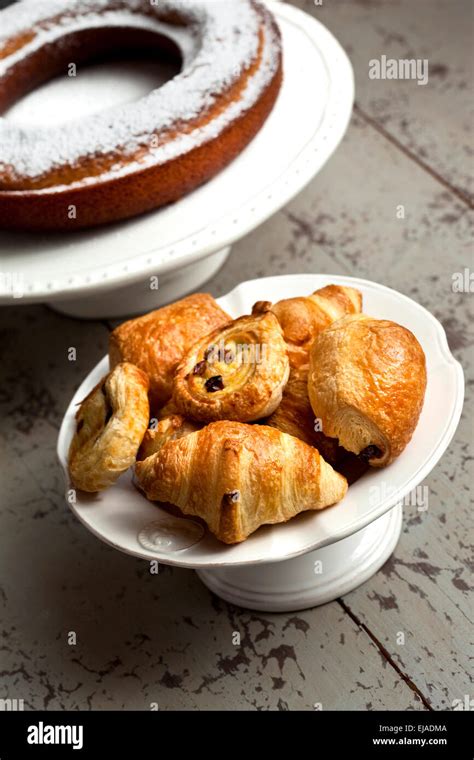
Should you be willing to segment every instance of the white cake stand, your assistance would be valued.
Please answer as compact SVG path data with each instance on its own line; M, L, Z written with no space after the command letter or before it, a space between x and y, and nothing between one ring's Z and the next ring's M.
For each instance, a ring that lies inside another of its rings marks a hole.
M254 302L263 298L274 301L287 297L304 295L331 283L359 288L363 294L365 311L376 317L395 320L413 331L426 352L428 383L424 407L415 434L403 454L386 469L370 471L352 486L341 504L318 512L306 512L284 524L262 527L244 542L234 546L224 546L194 521L172 516L159 505L149 502L134 488L130 473L125 473L112 488L93 496L74 491L69 481L67 466L67 453L74 430L77 405L108 371L108 361L105 357L84 381L71 401L62 424L58 441L58 456L66 478L66 497L73 512L94 535L120 551L149 560L195 569L203 582L214 592L228 601L249 608L270 611L298 610L326 602L346 593L368 579L389 557L400 535L402 512L401 504L425 478L445 451L456 429L462 410L464 387L462 368L450 353L443 328L431 314L407 297L375 283L348 277L313 275L291 275L266 278L243 283L218 301L233 317L249 312ZM409 509L423 511L430 506L419 499L415 506L411 497Z
M177 203L135 219L99 229L73 233L43 234L0 233L0 303L47 302L60 311L79 317L98 318L143 312L201 286L225 261L230 245L262 223L295 196L319 171L342 139L351 114L353 99L353 72L346 54L328 30L312 17L293 7L279 2L268 2L282 29L284 49L284 83L273 112L257 137L233 163L211 181ZM29 123L45 123L62 119L64 113L75 119L107 98L105 105L112 105L115 99L135 99L156 85L156 68L142 74L142 79L137 83L135 70L115 65L89 70L87 78L55 80L27 96L9 111L6 118ZM159 279L159 289L150 287L151 277Z

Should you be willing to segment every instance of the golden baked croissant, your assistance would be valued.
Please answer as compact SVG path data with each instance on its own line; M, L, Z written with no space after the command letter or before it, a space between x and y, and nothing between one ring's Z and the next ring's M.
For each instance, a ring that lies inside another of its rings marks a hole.
M109 355L111 369L120 361L130 361L148 374L150 382L150 401L153 413L171 397L173 375L178 364L184 354L197 339L230 320L229 317L209 294L194 294L174 303L135 319L125 322L114 330L110 335Z
M316 450L296 438L264 425L249 425L227 420L213 423L194 433L167 443L154 455L136 464L135 471L136 482L148 498L154 501L170 502L178 506L184 514L202 518L216 537L225 543L231 544L243 541L261 525L285 522L302 511L320 509L340 501L346 493L347 481L326 463Z
M205 422L225 419L246 422L260 419L272 413L281 401L282 393L289 377L289 365L286 346L278 321L272 313L242 317L219 328L197 341L184 357L175 374L172 400L180 412L188 417Z
M96 386L80 405L76 415L76 431L70 446L68 459L70 475L74 486L83 491L96 492L104 489L113 484L121 474L134 463L138 449L149 423L148 378L141 370L129 363L120 363Z
M282 300L272 306L269 302L259 302L254 306L253 313L260 313L269 309L275 314L281 325L288 348L288 353L291 366L296 368L309 363L309 350L317 334L338 319L348 314L360 313L362 308L362 294L354 288L335 285L328 285L316 291L308 297L298 297Z
M327 437L320 428L319 421L315 418L308 395L308 380L309 366L305 365L297 369L292 367L288 382L284 390L281 403L272 415L266 420L266 424L288 434L295 436L309 445L316 447L325 460L334 466L344 453L338 443L337 439Z
M373 466L385 466L401 453L411 438L417 424L423 403L426 385L426 369L424 352L414 335L407 329L391 321L374 319L364 315L353 315L341 319L319 334L311 348L308 390L313 413L322 420L322 427L327 435L338 438L340 445L347 450L363 457Z
M146 432L137 455L137 460L142 460L154 454L161 449L164 444L171 440L176 440L190 433L200 429L201 425L189 420L178 414L172 414L159 420L154 428L149 428Z

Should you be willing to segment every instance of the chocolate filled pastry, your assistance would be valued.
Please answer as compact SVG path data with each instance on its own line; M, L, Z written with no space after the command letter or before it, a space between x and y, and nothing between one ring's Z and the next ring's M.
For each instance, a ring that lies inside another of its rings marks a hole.
M347 481L326 463L316 449L291 436L264 425L248 425L237 422L219 421L179 439L167 442L157 453L136 464L135 477L138 485L149 500L174 503L185 515L196 516L204 520L213 534L221 541L228 544L241 542L262 525L286 522L300 512L321 509L340 501L347 491Z
M242 317L218 329L196 342L184 357L177 370L174 378L173 401L179 412L187 417L204 422L209 422L223 419L247 422L261 419L272 413L279 404L289 375L289 364L285 342L277 319L271 312L260 315Z
M319 334L311 348L308 387L309 397L314 414L322 420L322 428L327 435L337 438L344 449L358 455L372 466L386 466L402 452L412 437L422 409L426 385L426 369L424 352L414 335L407 329L391 321L375 319L364 315L353 315L341 319Z
M324 458L328 462L334 466L344 457L345 452L339 445L337 439L327 437L321 429L320 420L316 419L311 406L308 393L308 379L309 367L306 365L298 369L292 368L290 374L288 382L283 393L282 400L275 412L266 420L266 424L288 434L295 436L309 445L314 446Z
M343 453L338 457L337 462L333 465L335 470L345 477L349 486L353 485L356 482L370 469L370 466L366 459L364 459L350 452L346 452L341 446L338 450Z
M172 392L172 383L175 370L182 357L194 342L217 327L228 322L230 318L209 294L195 294L138 318L127 321L118 327L111 333L109 347L110 368L122 361L131 362L147 373L150 383L150 403L154 414L170 399Z
M276 315L283 330L284 337L288 347L288 352L291 366L297 368L309 363L309 350L316 336L328 326L345 315L360 313L362 308L362 296L360 292L353 288L334 285L329 285L316 291L308 297L297 297L283 300L272 305L268 302L259 302L254 306L253 313L261 313L270 309Z
M120 363L96 386L80 405L76 415L76 431L70 446L68 459L70 476L75 487L86 492L95 492L103 490L114 483L135 461L136 455L149 423L148 380L146 374L130 363Z

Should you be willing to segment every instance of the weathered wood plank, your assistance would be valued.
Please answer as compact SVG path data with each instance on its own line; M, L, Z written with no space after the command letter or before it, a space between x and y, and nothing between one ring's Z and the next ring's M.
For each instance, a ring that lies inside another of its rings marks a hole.
M472 200L474 174L473 170L472 131L473 118L472 97L472 63L471 54L474 13L470 0L425 0L419 3L408 0L324 0L320 6L312 0L290 0L290 4L296 5L317 18L333 32L349 54L355 71L356 101L363 113L374 120L406 150L466 198ZM382 56L391 59L416 59L428 61L428 83L422 86L410 79L369 79L369 62Z

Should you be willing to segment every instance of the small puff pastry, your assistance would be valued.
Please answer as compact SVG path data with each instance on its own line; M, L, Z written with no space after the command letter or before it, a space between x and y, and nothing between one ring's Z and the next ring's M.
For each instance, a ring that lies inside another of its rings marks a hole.
M337 439L327 437L318 427L318 423L313 412L308 395L308 379L309 367L306 365L298 369L291 369L289 379L284 391L281 403L272 415L267 419L266 424L290 435L294 436L317 449L327 462L334 465L341 459L344 453L338 443Z
M150 403L154 412L166 403L171 396L174 372L183 355L197 339L231 319L209 294L194 294L174 303L135 319L126 322L115 329L110 335L109 354L111 369L120 361L130 361L147 373L150 381Z
M276 315L283 330L284 336L288 346L288 352L291 366L297 368L309 363L309 350L316 336L324 329L335 321L348 314L360 313L362 308L362 295L357 289L335 285L329 285L318 290L308 297L298 297L282 300L272 306L266 302L259 302L254 306L253 313L260 313L271 307L271 311Z
M171 440L176 440L200 429L200 425L184 418L181 414L172 414L156 422L156 427L148 429L145 434L141 445L137 455L137 460L142 460L154 454L161 449L164 444Z
M138 449L149 423L148 378L141 370L129 363L120 363L96 386L81 404L76 415L76 432L72 440L69 451L69 471L74 486L83 491L96 492L104 489L113 484L120 475L134 463Z
M209 422L223 419L250 422L270 415L279 404L289 375L289 363L284 339L277 319L272 313L241 317L197 341L183 359L178 368L174 379L173 402L183 415L202 422Z
M225 543L232 544L243 541L261 525L285 522L304 510L320 509L335 503L343 498L347 489L347 481L326 463L316 450L297 439L264 425L248 425L236 422L223 421L212 423L199 431L177 440L166 443L156 454L137 464L135 470L136 482L150 500L173 503L185 514L202 518L216 537Z
M385 466L400 454L412 437L422 408L426 385L426 369L424 352L414 335L407 329L391 321L374 319L363 314L343 318L322 332L316 339L310 352L309 395L314 414L322 420L323 429L329 436L338 438L341 446L365 459L373 466Z

